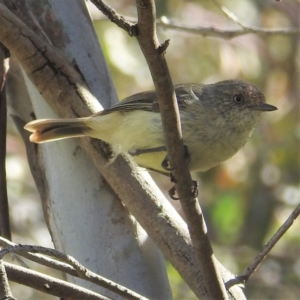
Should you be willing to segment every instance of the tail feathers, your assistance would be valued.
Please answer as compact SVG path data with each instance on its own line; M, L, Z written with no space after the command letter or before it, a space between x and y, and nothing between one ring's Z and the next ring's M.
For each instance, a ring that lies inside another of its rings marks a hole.
M33 121L27 124L26 124L24 128L32 133L30 136L30 141L36 143L41 143L56 140L87 135L89 128L86 123L87 122L83 119L65 119L61 120L49 119L39 120Z

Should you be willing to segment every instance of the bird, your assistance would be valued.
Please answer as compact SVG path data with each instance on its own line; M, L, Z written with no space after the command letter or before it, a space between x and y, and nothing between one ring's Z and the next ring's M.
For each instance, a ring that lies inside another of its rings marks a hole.
M178 84L174 86L179 110L182 129L183 143L187 147L189 155L189 170L193 172L203 172L230 158L240 149L244 146L255 129L261 117L262 113L277 110L275 106L266 103L264 94L255 86L242 80L232 79L209 84ZM165 174L170 174L162 163L167 155L158 100L156 92L152 90L135 94L126 98L110 108L87 117L68 119L42 119L29 122L24 128L31 133L30 142L41 143L74 137L86 136L102 140L112 145L115 152L122 152L130 154L138 165L149 170Z

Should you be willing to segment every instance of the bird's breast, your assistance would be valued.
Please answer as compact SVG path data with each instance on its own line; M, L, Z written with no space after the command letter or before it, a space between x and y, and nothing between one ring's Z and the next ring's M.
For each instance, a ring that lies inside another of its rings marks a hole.
M182 122L183 128L183 137L184 143L188 146L191 157L190 170L193 171L205 171L232 157L236 152L244 146L256 126L257 122L249 122L246 127L241 126L229 121L221 117L213 119L205 118L200 118L198 122L194 122L189 118Z

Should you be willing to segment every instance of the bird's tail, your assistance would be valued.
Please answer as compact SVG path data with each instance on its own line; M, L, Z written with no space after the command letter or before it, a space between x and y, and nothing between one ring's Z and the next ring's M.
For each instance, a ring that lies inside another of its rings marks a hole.
M48 119L36 120L29 123L24 126L24 130L25 129L33 134L30 135L30 141L36 143L42 143L50 141L68 138L74 137L78 137L87 135L90 130L89 126L87 124L87 118L80 118L78 119Z

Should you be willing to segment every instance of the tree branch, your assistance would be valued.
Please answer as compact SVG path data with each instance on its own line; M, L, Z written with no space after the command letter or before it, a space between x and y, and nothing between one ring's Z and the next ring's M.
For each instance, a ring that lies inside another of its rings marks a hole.
M9 212L7 192L6 171L6 140L7 118L6 90L6 78L9 67L9 50L2 44L0 44L0 234L8 239L11 239L11 234L9 216Z
M300 203L293 211L284 223L278 230L265 245L265 246L262 252L257 255L253 261L242 274L238 276L234 279L230 280L226 283L226 287L229 288L234 285L237 284L244 284L248 281L250 277L256 270L261 263L276 244L283 236L286 232L292 225L299 215L300 213Z
M296 35L300 34L300 30L296 28L262 28L258 27L248 26L243 22L243 29L229 29L225 30L212 27L193 27L175 23L177 22L170 21L167 17L164 16L159 19L156 22L158 26L164 29L168 29L173 30L210 37L215 37L225 39L232 39L232 38L252 33L263 36L274 35ZM237 24L241 25L240 23Z
M262 36L277 35L300 35L300 29L296 28L266 28L250 26L243 23L242 29L223 29L212 27L191 26L180 24L175 21L169 19L165 16L161 16L163 17L156 19L156 25L161 28L165 30L173 30L187 33L192 34L200 35L206 37L214 37L224 39L230 39L251 33ZM127 21L130 20L130 24L134 25L137 21L137 19L132 17L127 16L122 18ZM136 36L134 34L130 34L130 31L127 30L125 26L118 26L123 29L130 35ZM107 18L97 18L97 20L107 20ZM242 25L238 23L240 26ZM99 0L96 1L100 2Z
M159 43L156 35L155 12L155 4L153 0L136 1L138 14L138 34L137 39L148 64L155 87L160 109L168 157L172 171L172 175L174 179L176 190L179 196L180 202L185 215L194 250L199 263L203 276L204 284L210 298L215 299L227 299L227 293L209 240L203 215L198 201L194 194L194 185L186 161L186 155L183 143L179 113L174 87L172 81L164 55L160 50L161 45Z
M0 261L0 299L7 300L17 300L13 296L10 289L4 264L1 258Z
M228 19L239 25L244 29L240 31L244 34L252 33L264 35L293 35L300 34L300 29L298 28L291 28L287 29L283 28L276 28L272 29L266 28L262 28L249 25L242 21L232 12L225 7L221 5L215 0L213 0L213 1L218 8L223 12Z
M80 300L113 300L106 297L74 284L63 281L50 276L45 275L38 272L34 271L18 266L5 262L4 263L5 269L9 280L22 284L45 293L65 299Z
M119 14L111 7L105 4L103 1L99 0L91 0L92 3L101 11L113 22L118 26L124 30L131 36L135 36L137 35L136 28L136 24L130 22L126 20L123 16Z
M29 259L39 263L67 273L73 276L79 277L90 282L92 282L109 290L127 299L136 300L146 300L148 299L132 291L127 288L122 286L95 273L89 270L79 263L77 260L70 256L51 248L47 248L39 246L27 245L17 245L4 239L0 237L0 242L1 246L6 246L6 248L0 250L0 258L9 253L15 253L23 256ZM38 253L49 256L55 257L59 261L42 256L35 255L34 253ZM60 261L65 262L65 264L60 262Z

